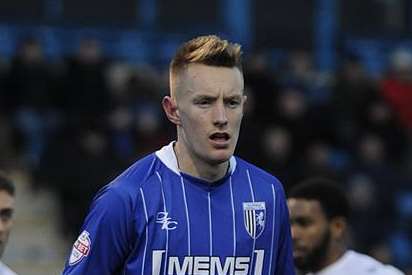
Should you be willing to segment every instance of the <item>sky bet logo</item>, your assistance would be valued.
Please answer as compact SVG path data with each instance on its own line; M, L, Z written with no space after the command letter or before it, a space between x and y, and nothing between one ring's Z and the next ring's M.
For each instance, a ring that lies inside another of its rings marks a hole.
M251 257L226 257L222 262L219 257L211 256L186 256L182 258L171 256L167 259L166 274L169 275L248 275L251 268ZM165 250L154 250L152 254L153 258L152 265L152 275L160 275L161 267L164 260L164 256ZM255 256L253 262L254 270L249 274L257 275L261 275L263 266L264 256L264 250L254 250Z

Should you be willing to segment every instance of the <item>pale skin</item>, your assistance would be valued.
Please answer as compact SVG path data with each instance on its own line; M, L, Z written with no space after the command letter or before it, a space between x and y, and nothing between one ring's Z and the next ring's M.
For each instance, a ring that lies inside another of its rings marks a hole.
M12 218L14 210L14 204L15 202L14 197L7 192L1 189L0 194L0 257L3 253L8 240L11 229L13 224L13 220Z
M162 105L169 120L177 126L177 141L174 148L180 170L188 174L205 180L209 182L213 182L223 177L227 172L230 158L233 154L237 143L246 97L244 93L244 82L242 72L237 68L211 66L200 64L190 64L175 75L171 75L171 95L163 98Z
M292 198L287 201L288 209L289 207L291 229L292 239L294 248L293 251L293 256L296 262L297 261L305 259L319 244L323 236L328 232L330 233L330 240L327 246L327 250L324 258L317 264L316 269L310 271L318 271L330 265L339 259L345 252L347 248L345 242L346 222L343 217L335 217L329 220L327 218L319 202L315 200Z

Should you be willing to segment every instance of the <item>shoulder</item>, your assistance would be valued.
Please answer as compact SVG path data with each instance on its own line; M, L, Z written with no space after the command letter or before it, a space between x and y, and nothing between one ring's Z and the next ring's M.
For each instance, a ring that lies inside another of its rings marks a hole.
M156 165L158 165L159 161L155 154L153 153L135 162L117 177L113 180L107 185L103 189L111 190L120 194L125 193L129 194L138 192L140 188L146 184L153 177L156 170Z
M279 191L283 193L283 188L281 183L278 178L264 170L238 157L236 157L236 169L239 169L241 173L244 171L246 172L248 176L259 184L266 184L273 185L276 191L279 192Z
M13 271L6 265L2 262L0 262L0 274L5 275L16 275L18 274Z
M400 275L404 274L403 272L394 267L390 265L386 265L367 255L350 250L350 251L346 252L347 261L348 265L355 267L361 268L365 274L388 275Z
M137 161L128 168L117 177L98 191L94 198L93 205L98 204L102 205L107 204L125 204L129 206L134 206L139 199L140 193L140 189L154 178L156 169L155 166L159 165L159 161L155 154L153 153Z

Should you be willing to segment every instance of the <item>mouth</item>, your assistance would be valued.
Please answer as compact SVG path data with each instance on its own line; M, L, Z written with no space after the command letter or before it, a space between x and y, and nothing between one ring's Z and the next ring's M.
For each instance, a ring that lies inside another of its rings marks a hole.
M301 247L297 248L294 248L293 251L293 256L294 258L298 258L303 257L306 253L306 249L305 249Z
M212 142L213 144L223 146L223 145L227 145L230 139L230 135L228 133L224 132L217 132L210 135L209 138Z

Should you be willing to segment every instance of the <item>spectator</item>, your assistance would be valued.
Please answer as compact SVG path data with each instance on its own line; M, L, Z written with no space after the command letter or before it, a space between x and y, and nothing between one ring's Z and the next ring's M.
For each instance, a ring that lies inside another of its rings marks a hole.
M389 104L394 110L399 120L405 128L411 130L412 128L412 54L410 51L403 49L399 49L394 51L391 57L391 61L389 73L384 79L382 83L382 91L383 95Z
M14 114L13 118L15 126L23 137L23 158L26 164L29 169L36 169L49 139L51 133L56 129L58 121L58 116L54 110L55 103L51 88L52 78L48 64L44 58L42 48L39 42L33 38L28 38L22 42L18 50L18 54L12 60L6 85L7 93L6 99L8 108L11 108Z
M15 188L13 183L0 171L0 257L2 257L4 251L6 246L13 223L14 204ZM10 269L10 268L0 261L0 274L3 275L18 275Z
M342 188L335 182L320 178L314 178L303 182L295 186L288 194L288 204L290 215L292 234L294 249L293 254L296 267L303 274L336 275L353 274L360 275L372 273L386 275L405 274L390 265L385 265L366 255L349 249L347 241L349 211L350 205Z

